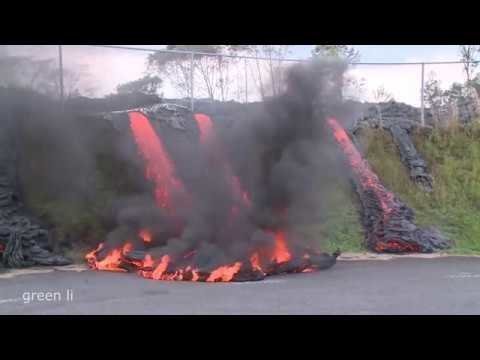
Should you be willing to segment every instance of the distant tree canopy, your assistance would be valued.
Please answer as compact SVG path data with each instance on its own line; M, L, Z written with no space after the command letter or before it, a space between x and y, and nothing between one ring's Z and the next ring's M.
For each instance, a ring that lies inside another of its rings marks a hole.
M58 65L56 59L37 59L27 56L9 56L5 51L0 56L0 86L22 88L34 90L46 95L56 97L60 96L60 76ZM84 69L77 67L75 70L67 68L63 68L64 92L66 97L75 96L80 95L80 86L81 80L89 77ZM86 89L83 91L89 93L93 89Z
M232 97L232 93L236 91L236 98L245 96L248 91L245 87L245 77L248 72L252 75L253 83L249 85L258 89L262 99L270 93L274 95L280 92L282 71L281 59L287 55L289 46L275 45L167 45L166 50L182 51L177 53L173 52L158 51L148 57L148 73L168 80L177 91L184 97L190 97L193 90L195 97L204 96L212 100L218 99L224 101ZM243 62L244 59L221 55L250 55L267 59L265 60L256 59ZM192 90L192 74L195 79ZM192 56L194 52L192 70Z
M480 98L480 73L478 73L475 78L471 81L471 85L476 91L479 98Z
M459 50L460 50L461 61L464 61L463 66L467 81L467 86L472 79L475 70L478 65L477 61L480 54L480 45L461 45Z
M452 119L457 118L458 120L459 109L468 107L472 109L472 113L477 113L478 109L478 95L480 88L480 83L476 79L480 77L477 73L477 77L464 83L454 83L447 89L442 89L440 80L437 79L435 73L431 72L427 81L425 82L424 95L425 104L430 108L435 122L451 121Z
M381 86L380 86L375 90L373 92L373 98L376 102L380 103L385 102L395 101L394 100L393 94L387 91L383 85Z
M176 89L185 97L190 97L192 89L192 72L199 71L203 81L209 98L215 99L215 88L217 84L215 76L215 69L217 65L216 57L209 57L203 54L195 54L193 58L194 61L192 70L192 58L190 53L179 53L158 51L148 56L148 70L151 75L159 75L168 79ZM165 50L172 50L211 54L218 54L223 50L224 46L220 45L168 45Z
M290 45L236 45L236 50L258 58L263 58L267 60L256 59L250 69L256 86L260 93L262 100L268 95L277 96L282 90L283 81L285 74L286 65L282 62L290 53Z
M346 61L350 63L359 61L360 57L360 53L354 47L346 45L316 45L311 54L315 57L321 57L341 59Z
M162 84L162 80L157 76L147 75L141 78L124 84L119 85L117 88L117 92L120 94L145 93L143 94L153 95L157 94Z

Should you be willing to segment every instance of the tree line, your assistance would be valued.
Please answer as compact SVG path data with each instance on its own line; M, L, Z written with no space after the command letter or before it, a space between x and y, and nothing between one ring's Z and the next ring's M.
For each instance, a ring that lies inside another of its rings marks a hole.
M232 99L249 101L250 90L256 90L261 100L281 93L286 69L290 63L283 61L292 54L290 45L168 45L165 50L180 50L188 53L179 53L158 51L148 55L145 74L140 78L118 86L115 91L120 94L134 93L159 94L167 83L182 97L189 98L193 92L195 98L225 101ZM36 59L26 56L8 56L5 45L0 45L0 86L16 86L29 88L56 97L60 94L58 59ZM466 82L454 83L449 89L444 89L434 73L430 73L424 89L425 104L431 109L435 118L439 118L442 111L456 103L474 98L478 99L480 92L480 74L476 72L480 55L480 45L463 45L458 47ZM314 58L329 58L340 59L349 63L360 62L361 54L355 47L347 45L315 45L310 56ZM81 87L82 79L88 76L88 69L71 69L67 67L63 70L65 93L68 98L90 93ZM357 96L365 91L365 79L359 79L347 74L344 80L346 92ZM395 99L385 87L381 86L370 94L375 102L385 102ZM233 56L250 56L254 59L229 57ZM189 52L194 52L193 59Z

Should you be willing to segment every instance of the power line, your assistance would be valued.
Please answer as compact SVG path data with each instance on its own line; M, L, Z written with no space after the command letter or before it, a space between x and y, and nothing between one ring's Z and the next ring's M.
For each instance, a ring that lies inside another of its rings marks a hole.
M111 45L86 45L92 47L117 49L126 50L140 51L152 53L160 52L167 53L171 53L191 55L192 53L196 55L211 56L245 59L256 60L282 61L293 62L307 62L309 59L280 58L274 58L250 56L223 54L213 53L182 50L152 49L125 46ZM437 65L460 64L465 64L467 63L476 64L480 63L480 59L476 61L446 61L402 62L354 62L350 65L416 65Z
M260 60L287 61L294 62L304 62L309 61L304 59L281 58L271 58L263 57L247 56L237 55L223 54L203 52L193 51L179 50L175 50L157 49L159 50L131 47L111 45L88 45L86 46L95 47L118 49L128 50L141 51L153 53L159 52L180 54L191 55L192 53L195 55L211 56L233 58Z

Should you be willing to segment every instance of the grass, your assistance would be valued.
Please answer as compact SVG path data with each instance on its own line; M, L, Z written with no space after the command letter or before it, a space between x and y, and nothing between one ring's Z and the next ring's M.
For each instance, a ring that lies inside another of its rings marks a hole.
M324 251L332 252L338 249L344 252L356 252L363 251L362 243L364 238L362 225L361 225L357 199L353 189L347 179L343 177L338 177L335 184L329 181L323 184L320 199L322 205L315 223L301 226L300 236L308 243Z
M365 130L358 139L367 159L384 184L416 212L417 224L424 226L436 226L454 241L454 248L449 251L455 254L480 254L480 126L477 124L465 129L454 125L447 129L438 129L428 132L417 132L412 136L418 150L426 160L434 178L434 191L429 194L416 187L409 178L407 170L400 160L398 151L389 134L381 130ZM96 243L105 237L108 227L102 219L102 213L109 209L113 200L117 197L134 191L127 181L119 181L127 178L124 165L108 158L98 157L95 198L85 201L73 201L62 196L52 196L52 190L44 186L33 170L25 172L26 204L32 211L55 226L55 237L59 239L70 239L78 249L72 251L72 256L76 258L78 254L84 255L84 247ZM360 218L358 198L347 180L340 176L326 186L323 184L321 193L323 206L318 220L313 224L303 226L300 232L307 239L327 251L339 249L344 252L366 251L363 245L364 236ZM37 159L33 164L37 166L42 163ZM42 165L48 169L49 162ZM37 155L40 147L35 147Z
M410 180L406 169L401 162L396 148L391 139L390 135L381 130L369 130L363 133L360 140L364 152L373 169L379 176L385 185L416 212L417 224L425 226L436 226L454 241L454 247L449 251L456 254L480 254L480 126L476 123L470 127L464 128L454 125L446 129L438 129L428 132L424 131L415 133L413 137L417 149L426 160L434 178L434 191L430 194L424 192L415 186Z
M327 213L325 221L319 226L322 237L325 239L323 249L324 251L332 252L338 249L343 252L357 252L364 251L363 244L364 235L362 226L360 220L360 216L355 199L356 194L352 191L348 191L344 189L332 194L332 210Z
M129 194L133 191L129 181L129 176L125 170L125 165L113 159L97 156L96 163L96 168L92 174L87 174L96 179L86 194L77 194L78 189L73 186L62 191L59 189L50 187L48 182L31 175L38 173L45 173L44 169L49 167L48 161L43 161L41 154L36 154L36 165L41 170L29 168L29 164L23 164L20 170L24 191L24 198L27 208L44 222L50 226L50 245L57 251L62 251L75 260L82 261L86 250L90 250L100 242L104 240L109 231L111 221L109 212L115 199ZM69 193L76 196L68 196Z

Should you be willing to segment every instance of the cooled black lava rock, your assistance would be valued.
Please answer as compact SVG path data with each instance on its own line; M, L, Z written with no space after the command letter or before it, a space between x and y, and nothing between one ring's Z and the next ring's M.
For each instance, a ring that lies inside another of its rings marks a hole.
M409 253L413 252L426 253L447 249L451 246L450 240L443 236L438 230L431 228L419 228L415 223L415 216L414 211L383 186L379 181L375 184L362 184L360 178L353 173L353 179L360 201L362 209L362 221L366 231L366 245L370 250L381 253Z
M410 137L411 126L402 125L397 123L389 125L387 129L389 130L396 145L399 151L402 163L409 169L409 174L412 181L424 190L428 192L433 191L433 179L428 170L426 162L417 151Z
M391 134L392 138L398 149L402 163L408 168L410 178L414 183L425 191L429 192L433 190L433 179L429 172L426 161L421 156L416 149L411 138L411 133L414 127L420 123L420 110L406 104L391 102L377 105L369 108L365 117L358 122L356 128L352 130L354 135L362 128L369 127L385 129Z
M16 191L16 146L14 126L15 122L12 109L13 102L10 102L9 98L0 93L0 261L5 267L16 268L38 265L53 265L58 266L71 264L70 260L62 256L53 254L47 249L48 243L48 232L27 215L19 198Z
M340 251L337 250L337 251L332 254L331 255L327 253L323 253L315 255L310 255L309 261L311 265L309 265L313 267L316 269L323 270L328 269L334 266L336 263L338 256L340 256Z

